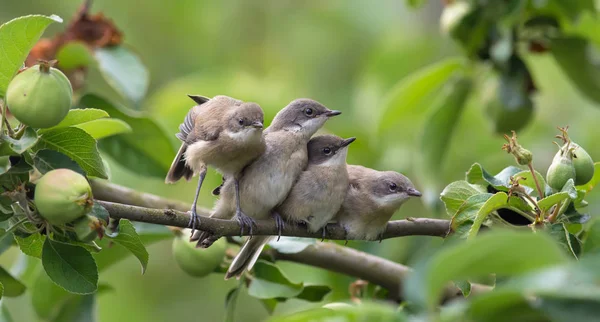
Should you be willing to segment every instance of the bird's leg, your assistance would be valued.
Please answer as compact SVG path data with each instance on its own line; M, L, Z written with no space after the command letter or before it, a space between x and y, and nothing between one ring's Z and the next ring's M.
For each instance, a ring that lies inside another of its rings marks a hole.
M198 185L196 191L195 197L191 208L191 216L190 221L187 225L192 229L191 236L193 236L196 228L196 225L200 223L200 219L196 211L196 207L198 200L200 191L207 171L206 167L204 167L202 171L199 174Z
M252 236L253 230L253 226L256 226L254 219L244 214L241 208L240 201L239 182L237 178L234 178L236 201L236 217L240 225L240 236L242 236L244 231L244 227L248 227L249 235Z
M344 231L344 236L345 242L344 246L346 246L348 243L348 232L346 228L347 227L345 227L341 225L340 225Z
M327 224L324 227L323 225L322 232L322 239L321 241L323 242L328 233Z
M278 236L277 241L279 241L281 236L282 231L285 226L285 223L280 214L276 211L272 211L271 215L275 221L278 232Z

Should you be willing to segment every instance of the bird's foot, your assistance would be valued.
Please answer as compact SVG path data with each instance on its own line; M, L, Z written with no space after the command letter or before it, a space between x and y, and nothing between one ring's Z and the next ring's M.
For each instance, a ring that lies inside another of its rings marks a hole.
M189 211L190 215L190 220L187 227L192 229L191 235L191 239L192 238L196 230L196 227L199 225L200 221L200 217L197 213L195 209Z
M272 216L275 221L276 227L277 227L278 235L277 241L279 241L282 233L282 231L285 226L285 222L279 213L275 212L272 212Z
M256 226L256 223L254 219L246 215L240 210L238 209L236 212L236 218L239 223L240 227L240 237L243 236L245 226L246 228L247 226L249 233L251 237L253 233L253 226Z
M328 229L326 224L324 227L323 225L322 232L322 241L321 239L322 243L325 239L328 233Z

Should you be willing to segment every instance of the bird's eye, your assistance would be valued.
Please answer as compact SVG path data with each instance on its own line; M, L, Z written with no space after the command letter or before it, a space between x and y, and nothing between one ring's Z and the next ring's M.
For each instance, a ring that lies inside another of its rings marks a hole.
M313 109L311 108L306 108L304 112L306 116L310 116L309 117L313 115L314 113Z
M323 153L326 155L330 155L332 151L329 147L325 147L323 150Z
M239 125L243 125L244 123L243 119L239 119L238 122Z
M397 186L395 183L390 183L389 186L390 191L396 191L398 187Z

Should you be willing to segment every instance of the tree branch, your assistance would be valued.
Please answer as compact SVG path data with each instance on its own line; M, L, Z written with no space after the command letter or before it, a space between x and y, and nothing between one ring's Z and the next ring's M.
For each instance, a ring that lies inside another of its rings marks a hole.
M344 247L333 243L316 243L306 248L300 252L294 254L274 252L275 259L291 261L321 268L366 280L372 283L383 287L389 290L391 294L395 294L395 298L401 297L401 291L403 282L411 271L410 268L383 258L353 249L348 247ZM443 300L447 300L462 295L461 291L451 283L446 287ZM471 294L474 295L492 290L490 286L472 283L471 288Z
M308 247L301 252L292 254L279 253L272 249L270 254L276 259L297 262L360 278L383 287L399 295L403 281L407 276L411 269L398 263L347 247L340 246L333 243L318 243ZM134 190L99 180L92 180L92 187L95 198L107 201L96 200L100 204L106 208L112 218L122 218L137 221L186 228L189 222L189 214L178 210L187 210L191 207L187 203L165 199L151 194L141 193ZM389 238L412 235L445 236L449 229L449 221L436 219L418 218L418 219L390 221L383 238ZM222 236L239 236L239 224L234 221L202 217L199 229L210 231ZM321 233L311 234L303 227L287 225L282 232L282 236L291 236L315 238L321 239ZM273 221L257 221L258 226L254 231L254 235L277 235L277 229ZM327 239L345 240L343 230L336 225L329 225ZM450 283L444 295L444 300L460 296L460 291ZM471 294L477 294L491 290L489 286L478 284L471 284ZM197 212L203 216L208 216L209 210L199 208Z
M170 209L155 209L97 200L109 213L111 217L117 219L128 219L134 221L187 228L190 220L188 213ZM445 236L449 228L449 222L445 220L422 218L417 218L410 220L399 220L389 222L383 238L391 238L414 235L437 236L441 237ZM233 220L226 220L206 217L202 217L196 229L207 231L217 236L240 236L240 230L238 222ZM288 236L312 238L322 238L322 232L311 233L303 226L288 224L282 231L282 236ZM253 232L253 236L276 236L278 231L274 221L270 220L258 220ZM336 224L328 224L326 238L332 240L346 240L344 230ZM245 231L243 235L248 236L249 232ZM205 212L198 213L206 216Z

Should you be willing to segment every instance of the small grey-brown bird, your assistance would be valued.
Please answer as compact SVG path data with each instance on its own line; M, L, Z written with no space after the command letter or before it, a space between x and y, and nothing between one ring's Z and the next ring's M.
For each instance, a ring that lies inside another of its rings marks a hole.
M400 207L405 202L411 197L420 197L421 194L407 177L397 172L391 171L379 171L356 165L348 165L349 187L344 201L335 218L338 223L345 231L347 239L374 240L380 240L390 218Z
M267 147L266 152L245 168L240 178L241 204L247 217L241 219L251 228L255 219L267 219L273 215L273 210L284 201L298 176L307 167L307 144L310 139L324 124L331 117L342 113L332 110L311 99L296 99L278 112L270 126L266 129L264 134ZM230 267L226 277L239 276L253 265L269 237L256 236L247 240ZM227 178L220 190L220 198L217 202L211 217L215 218L228 219L233 217L235 212L232 206L232 181ZM204 239L210 239L210 234L202 233L195 237L200 246ZM281 224L281 218L275 217L276 221Z
M189 96L198 104L191 108L179 128L180 132L176 136L183 142L166 177L166 183L174 183L183 177L188 181L195 173L199 174L198 184L191 210L190 226L193 234L200 217L196 214L196 207L200 190L207 171L207 166L213 167L226 178L231 178L235 186L235 202L238 212L242 212L239 202L238 176L242 168L258 157L265 151L266 147L262 134L264 114L260 106L255 103L245 102L226 96L220 95L211 99L201 96Z
M308 166L300 175L286 199L276 210L285 221L306 224L308 231L315 232L322 229L324 238L326 233L326 225L337 213L345 197L348 187L349 179L346 167L346 160L349 144L355 141L354 137L344 139L334 135L323 135L314 137L308 142Z

